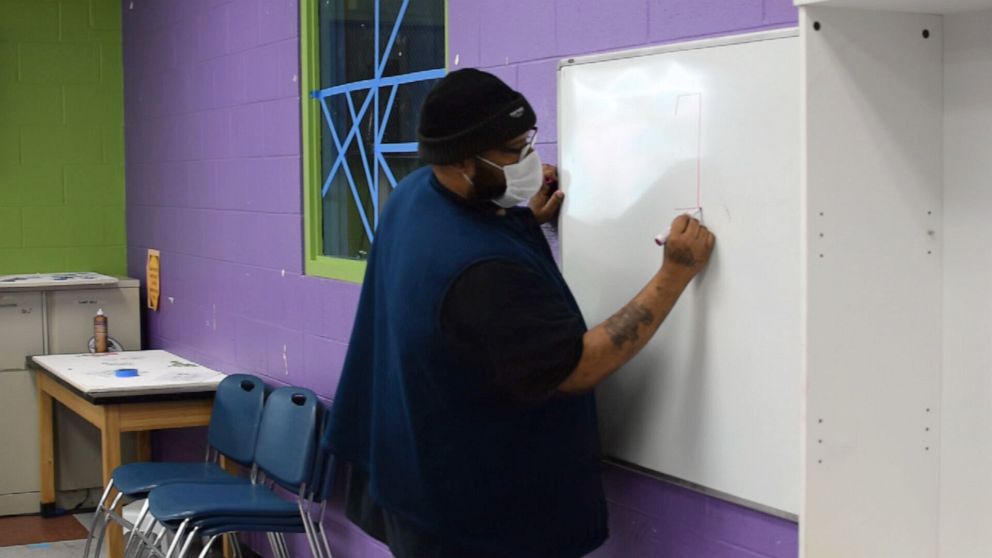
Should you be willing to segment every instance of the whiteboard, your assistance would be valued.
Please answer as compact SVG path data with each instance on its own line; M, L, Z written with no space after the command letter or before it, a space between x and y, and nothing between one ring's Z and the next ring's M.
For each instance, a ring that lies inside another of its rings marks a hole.
M654 338L639 355L597 389L604 452L616 458L754 505L791 515L799 511L802 378L801 287L800 110L799 42L793 29L565 60L559 67L559 156L562 189L566 192L561 224L562 269L591 328L628 303L659 268L663 254L653 241L683 209L702 206L704 223L717 235L717 248L706 272L691 285Z

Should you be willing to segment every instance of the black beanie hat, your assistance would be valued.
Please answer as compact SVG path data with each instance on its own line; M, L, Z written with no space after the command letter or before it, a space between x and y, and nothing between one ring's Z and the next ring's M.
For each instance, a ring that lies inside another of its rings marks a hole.
M431 164L448 164L470 158L482 152L500 145L534 127L536 123L536 116L532 108L523 96L509 87L494 75L474 69L462 69L448 74L429 93L421 110L418 132L419 154L423 162Z

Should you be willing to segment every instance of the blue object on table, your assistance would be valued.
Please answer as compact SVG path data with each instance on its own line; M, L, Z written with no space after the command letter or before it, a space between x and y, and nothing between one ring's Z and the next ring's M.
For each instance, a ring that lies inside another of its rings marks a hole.
M115 370L115 376L120 378L137 377L139 374L137 369L131 368L123 368Z

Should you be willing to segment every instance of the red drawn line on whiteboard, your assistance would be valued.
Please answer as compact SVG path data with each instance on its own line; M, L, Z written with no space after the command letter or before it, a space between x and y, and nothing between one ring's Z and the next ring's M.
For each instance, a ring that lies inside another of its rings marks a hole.
M701 92L681 94L676 97L675 112L675 116L678 116L682 98L690 97L696 97L698 101L697 144L696 179L697 179L696 190L696 208L701 208L701 147L702 125L703 103L703 95Z

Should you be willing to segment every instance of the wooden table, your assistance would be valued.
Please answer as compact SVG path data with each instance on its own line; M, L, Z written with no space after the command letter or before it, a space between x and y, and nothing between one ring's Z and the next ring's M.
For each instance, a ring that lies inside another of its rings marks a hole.
M163 351L137 351L101 355L52 355L28 358L29 366L37 371L37 387L39 403L41 474L41 512L44 517L53 515L55 507L55 491L53 401L57 401L98 428L101 434L103 482L105 486L115 468L121 464L121 432L138 432L138 460L150 460L150 430L207 426L209 422L214 391L224 375ZM120 526L111 521L107 538L108 558L121 558L123 554L123 534ZM138 368L139 378L117 378L113 372L119 368Z

